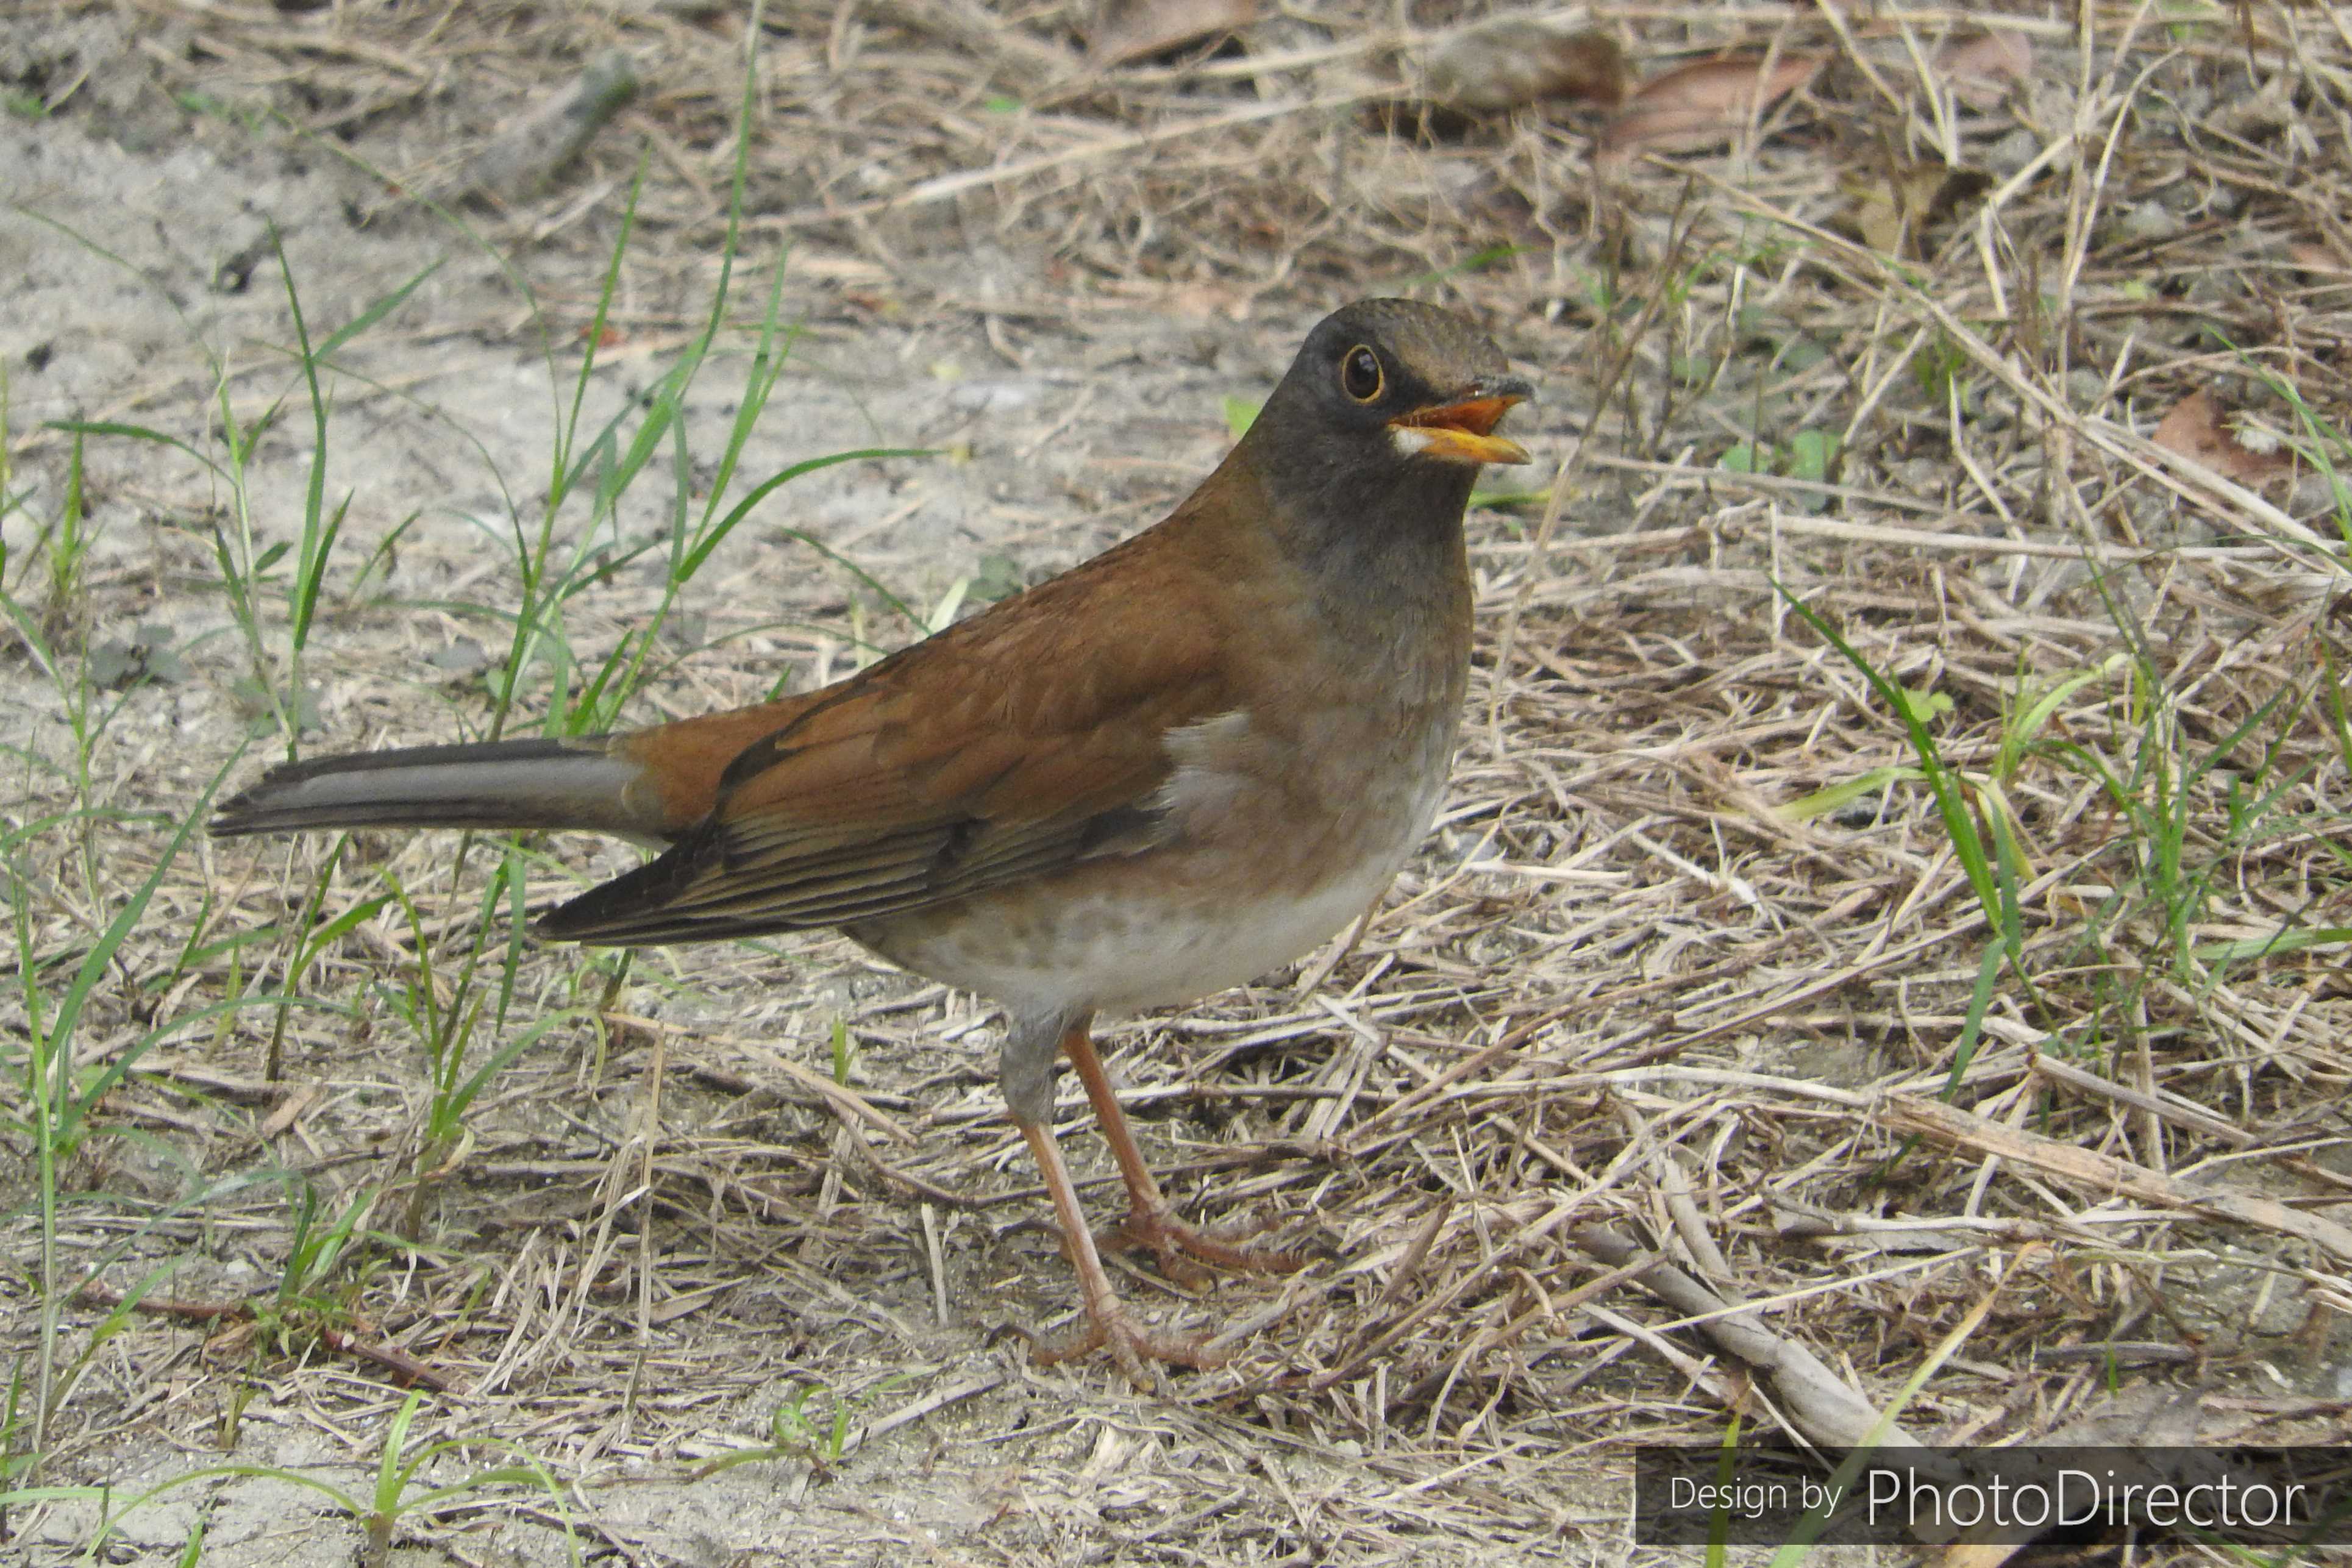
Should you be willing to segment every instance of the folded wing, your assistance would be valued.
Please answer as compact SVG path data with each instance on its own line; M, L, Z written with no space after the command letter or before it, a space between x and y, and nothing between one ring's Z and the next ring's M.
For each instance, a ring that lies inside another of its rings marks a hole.
M1172 769L1164 737L1231 707L1214 628L1199 616L1161 614L1130 620L1137 633L1116 647L1078 643L1108 556L1032 593L1021 616L985 615L908 648L832 689L777 710L789 717L740 746L718 780L715 807L658 859L564 904L539 922L545 936L600 944L653 943L731 937L886 918L1051 872L1093 856L1139 852L1164 840L1171 830L1156 797ZM621 744L659 768L665 731L655 729Z

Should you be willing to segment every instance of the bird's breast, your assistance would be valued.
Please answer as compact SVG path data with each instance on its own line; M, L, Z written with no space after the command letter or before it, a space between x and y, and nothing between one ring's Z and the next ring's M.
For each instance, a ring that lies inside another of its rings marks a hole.
M1154 801L1165 826L1152 848L1083 861L1047 877L992 889L950 905L850 929L850 935L905 967L1025 1010L1091 1007L1112 1013L1189 1002L1255 978L1306 955L1372 906L1424 835L1444 791L1462 695L1457 679L1414 700L1349 699L1232 710L1171 733L1167 747L1174 768Z

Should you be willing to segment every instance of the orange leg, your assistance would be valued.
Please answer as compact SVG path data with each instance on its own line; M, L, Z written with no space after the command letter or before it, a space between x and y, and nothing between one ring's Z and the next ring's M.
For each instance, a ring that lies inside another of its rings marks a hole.
M1177 1218L1145 1161L1091 1039L1087 1022L1081 1020L1066 1029L1059 1043L1076 1068L1122 1173L1130 1202L1130 1214L1115 1234L1122 1240L1152 1250L1169 1277L1181 1279L1186 1272L1196 1274L1183 1260L1183 1254L1230 1269L1286 1272L1301 1268L1304 1259L1284 1253L1239 1245L1211 1237Z
M1225 1358L1194 1340L1154 1336L1129 1315L1117 1298L1081 1210L1074 1184L1062 1159L1049 1122L1018 1122L1045 1180L1078 1276L1087 1319L1086 1330L1060 1345L1038 1345L1034 1352L1042 1364L1055 1364L1098 1348L1108 1348L1131 1380L1148 1392L1153 1385L1143 1363L1154 1360L1203 1369L1221 1365Z

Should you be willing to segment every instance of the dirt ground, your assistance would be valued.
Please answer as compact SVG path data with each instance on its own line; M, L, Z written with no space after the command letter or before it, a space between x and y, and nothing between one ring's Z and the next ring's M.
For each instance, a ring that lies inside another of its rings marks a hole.
M804 689L916 635L877 585L927 615L999 597L1158 519L1231 440L1228 400L1260 396L1335 302L1411 289L1470 311L1538 378L1513 432L1558 504L1508 500L1473 511L1481 648L1455 792L1424 853L1354 944L1170 1017L1121 1024L1107 1039L1154 1158L1191 1212L1263 1227L1315 1260L1300 1275L1179 1284L1137 1266L1121 1285L1157 1321L1222 1337L1230 1367L1129 1388L1105 1362L1043 1366L1024 1347L1075 1321L1072 1284L992 1081L996 1023L983 1004L895 973L833 939L612 956L533 949L465 1070L562 1012L435 1145L417 989L506 955L474 927L499 848L365 835L337 865L323 843L206 845L164 853L225 767L229 788L284 750L257 730L218 540L299 536L316 452L289 283L313 343L407 289L334 350L323 494L346 507L305 656L307 753L478 732L563 430L618 423L604 474L692 342L718 284L732 148L730 8L22 4L0 11L0 574L23 628L69 650L110 718L93 742L28 636L0 664L21 953L5 1018L12 1058L54 1018L55 989L139 888L154 885L133 935L97 977L71 1083L132 1054L65 1164L45 1247L32 1072L11 1066L1 1332L22 1386L11 1417L6 1562L1370 1564L1626 1561L1631 1447L1711 1437L1730 1410L1820 1439L1799 1393L1832 1384L1924 1436L2341 1440L2352 1394L2340 1026L2352 1009L2326 942L2225 968L2211 944L2352 926L2326 852L2347 781L2322 715L2341 561L2294 555L2341 503L2310 464L2200 475L2149 437L2207 384L2282 425L2259 380L2199 332L2280 350L2270 363L2340 431L2350 263L2328 209L2346 151L2345 44L2256 6L2244 45L2101 32L2087 51L2057 15L2017 11L2035 53L1953 145L1988 186L2015 181L1995 248L2013 300L2064 286L2065 348L2000 319L1948 193L1917 209L1937 239L1907 294L1853 258L1872 68L1967 32L1842 37L1811 9L1603 23L1638 75L1733 49L1815 51L1831 63L1761 131L1635 144L1662 167L1632 197L1598 195L1612 122L1576 108L1438 125L1363 95L1186 143L1150 139L1156 115L1239 113L1278 90L1231 70L1286 49L1417 80L1413 51L1480 14L1284 14L1247 50L1144 60L1118 89L1048 89L1065 12L910 5L778 15L729 332L684 399L677 441L601 513L577 497L557 520L581 556L616 556L699 504L751 373L751 347L775 268L794 331L738 490L791 464L864 447L928 453L825 467L762 505L689 586L634 721ZM1920 782L1905 725L1772 587L1790 583L1905 687L1947 699L1937 734L2028 834L2017 954L1975 994L1992 921ZM528 194L489 199L452 172L615 45L636 58L639 100ZM2132 837L2154 734L2110 662L2137 653L2186 713L2179 773L2197 896L2168 906ZM569 646L600 658L661 603L659 552L615 564L566 606ZM2079 671L2052 734L2140 760L2104 795L2048 751L2009 756L2020 711ZM338 934L294 985L314 1010L214 1009L275 992L315 925L398 883L423 929L394 905ZM1640 1291L1662 1256L1757 1329L1748 1352ZM527 846L533 903L636 863L624 846ZM2105 105L2126 157L2042 160L2074 107ZM1092 1199L1117 1182L1073 1085L1063 1134ZM371 1547L363 1510L389 1444L417 1484ZM42 564L76 505L90 541L66 596L42 597ZM286 1283L320 1226L348 1210L360 1233L300 1289ZM1056 127L991 148L992 95L1021 95ZM925 181L1040 154L1045 166L893 205ZM1809 275L1754 200L1802 215L1822 246ZM910 106L976 49L972 79L909 131ZM576 416L570 405L616 248L606 327ZM1807 432L1842 431L1843 466L1807 477ZM522 675L520 726L555 689L542 659ZM223 438L268 421L233 483ZM2284 119L2210 118L2276 91Z

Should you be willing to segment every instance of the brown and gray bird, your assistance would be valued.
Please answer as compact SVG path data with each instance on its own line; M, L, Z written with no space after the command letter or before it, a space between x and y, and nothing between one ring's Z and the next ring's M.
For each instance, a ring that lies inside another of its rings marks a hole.
M667 843L660 857L544 914L535 929L546 938L608 945L716 940L832 926L894 963L1003 1005L1002 1089L1051 1194L1082 1288L1087 1329L1056 1356L1106 1345L1133 1377L1148 1358L1201 1366L1213 1359L1198 1342L1150 1332L1116 1299L1050 1127L1056 1052L1077 1068L1131 1200L1124 1235L1175 1267L1185 1254L1230 1268L1286 1268L1290 1259L1206 1236L1176 1217L1139 1150L1088 1033L1095 1016L1190 1003L1298 959L1372 906L1428 828L1446 784L1466 681L1473 606L1462 520L1480 465L1528 460L1495 426L1530 391L1488 339L1455 314L1407 300L1372 300L1347 306L1318 323L1244 438L1167 520L1080 566L816 692L619 735L419 747L312 760L278 768L220 810L215 834L384 826L596 830Z

